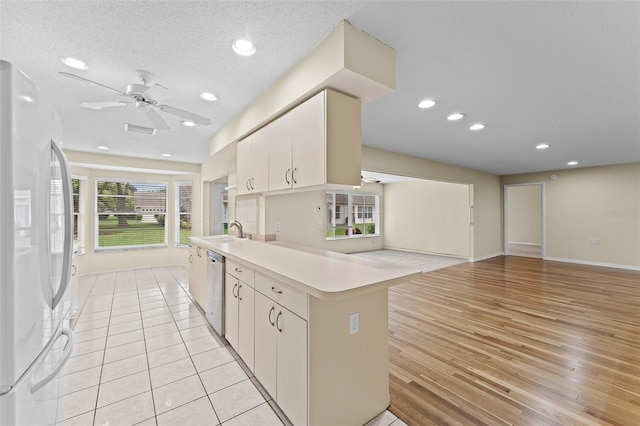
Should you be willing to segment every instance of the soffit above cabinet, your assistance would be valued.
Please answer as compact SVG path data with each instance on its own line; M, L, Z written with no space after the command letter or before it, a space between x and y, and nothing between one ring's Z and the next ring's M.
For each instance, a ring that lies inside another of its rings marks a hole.
M343 21L305 57L251 104L210 139L210 155L214 155L229 145L243 138L325 88L332 88L356 98L364 104L370 102L395 90L395 50L360 30Z

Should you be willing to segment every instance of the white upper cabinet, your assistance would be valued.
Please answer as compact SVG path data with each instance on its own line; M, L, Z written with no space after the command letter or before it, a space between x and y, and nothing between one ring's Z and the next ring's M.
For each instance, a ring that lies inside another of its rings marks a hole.
M267 126L237 143L237 190L239 195L257 192L263 192L268 190L268 143Z
M328 89L319 93L238 143L237 153L238 163L238 194L256 192L273 191L327 184L359 185L361 165L361 104L359 100ZM266 168L266 177L262 177L262 167ZM256 150L256 139L261 142ZM268 182L267 188L263 186L264 182ZM246 140L251 140L251 144L246 144Z
M292 111L270 123L269 126L273 127L272 131L270 135L268 159L269 183L269 190L280 190L292 187L293 178L292 159L292 151L291 118L293 111Z
M358 185L360 181L361 159L361 104L358 100L331 90L325 90L306 101L273 122L278 123L274 138L269 141L269 191L291 188L299 188L327 184Z

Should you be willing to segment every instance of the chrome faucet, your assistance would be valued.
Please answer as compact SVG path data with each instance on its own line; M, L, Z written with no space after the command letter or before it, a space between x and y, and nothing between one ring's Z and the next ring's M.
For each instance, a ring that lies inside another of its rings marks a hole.
M234 226L238 228L238 234L239 232L238 238L244 238L243 229L242 225L239 221L235 220L229 225L229 228L234 227Z

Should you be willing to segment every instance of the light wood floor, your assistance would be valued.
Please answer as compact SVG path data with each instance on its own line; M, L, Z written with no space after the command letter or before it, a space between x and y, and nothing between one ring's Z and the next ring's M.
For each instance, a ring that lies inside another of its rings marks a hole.
M471 425L583 425L603 424L640 426L640 272L576 265L509 256L476 263L467 263L427 273L418 281L392 287L389 292L390 368L391 412L410 425L450 424Z

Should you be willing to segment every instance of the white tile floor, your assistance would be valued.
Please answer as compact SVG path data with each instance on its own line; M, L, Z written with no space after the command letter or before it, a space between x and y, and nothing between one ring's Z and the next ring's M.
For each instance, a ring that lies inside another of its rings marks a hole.
M65 393L58 410L57 424L62 425L225 425L283 425L283 420L275 413L273 401L261 388L251 373L236 359L237 355L210 327L200 310L195 306L188 293L188 270L183 267L158 267L154 268L81 276L79 282L80 306L76 317L72 321L75 337L75 343L72 355L61 374ZM403 426L403 422L387 411L370 422L367 426Z
M353 253L354 255L371 259L392 262L414 267L423 271L427 272L467 262L467 259L449 256L444 256L389 249L382 249L370 251Z

